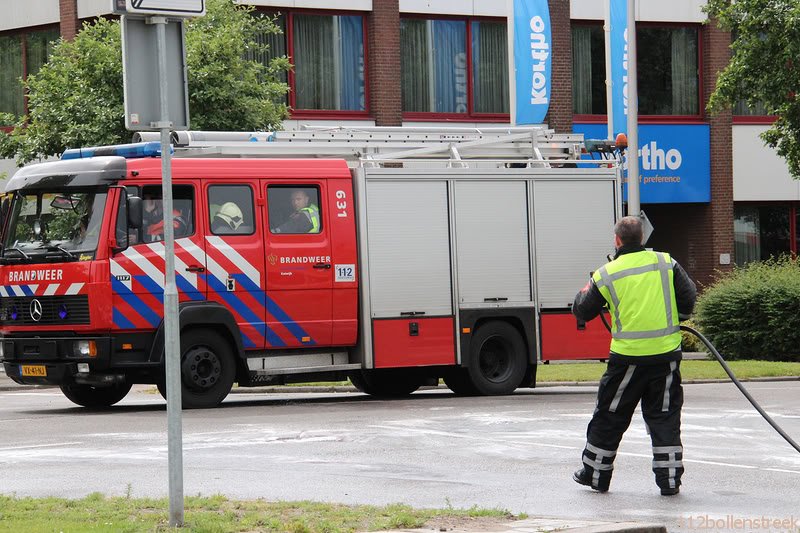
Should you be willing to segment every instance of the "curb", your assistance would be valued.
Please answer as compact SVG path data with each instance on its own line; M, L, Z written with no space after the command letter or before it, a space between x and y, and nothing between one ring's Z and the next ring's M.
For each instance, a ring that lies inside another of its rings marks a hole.
M667 533L667 529L663 524L645 523L626 522L624 523L618 523L576 528L562 529L558 531L566 531L574 533Z
M360 391L353 386L295 386L278 385L262 387L235 387L231 390L231 394L260 394L283 393L356 393ZM25 385L17 384L0 372L0 392L43 389L59 389L54 385ZM599 382L543 382L537 383L536 388L565 387L563 386L591 388L599 386ZM777 382L800 381L800 376L779 376L777 377L767 377L739 379L740 382ZM730 383L730 379L697 379L693 380L684 380L682 384L709 384ZM418 390L450 390L444 384L437 387L422 387Z
M589 520L577 519L573 520L550 518L529 518L516 521L500 526L496 529L479 529L485 533L542 533L546 532L595 533L667 533L666 525L655 523L631 522L603 522L595 520ZM425 528L411 529L399 529L373 533L429 533L436 530L433 526ZM454 533L465 533L478 530L472 530L469 525L450 528L442 528L438 531L448 531Z

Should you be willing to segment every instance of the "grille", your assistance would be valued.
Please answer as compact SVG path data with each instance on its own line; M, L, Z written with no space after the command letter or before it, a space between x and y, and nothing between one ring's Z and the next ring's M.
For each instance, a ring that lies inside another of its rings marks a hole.
M90 324L90 318L88 295L69 295L71 296L13 297L0 297L0 324L7 325L22 325L26 326L33 325ZM31 315L31 307L33 300L37 300L41 303L42 313L41 320L35 321ZM66 310L66 317L62 318L58 315L61 310ZM17 314L16 320L12 319L12 315L15 310Z

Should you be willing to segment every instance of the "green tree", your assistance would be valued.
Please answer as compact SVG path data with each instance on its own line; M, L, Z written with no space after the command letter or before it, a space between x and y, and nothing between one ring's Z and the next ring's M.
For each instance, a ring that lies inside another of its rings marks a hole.
M38 158L60 154L66 148L129 142L131 133L125 129L124 122L120 28L118 21L100 19L84 25L73 41L58 41L48 62L37 74L30 76L25 83L28 92L29 114L18 120L10 133L0 133L0 157L16 158L18 165ZM289 86L279 80L291 65L286 57L274 58L266 65L249 58L268 56L268 48L260 37L281 31L272 18L253 14L253 7L236 5L232 0L207 0L207 16L188 21L186 33L190 118L192 128L223 131L279 130L288 113L285 96ZM0 123L7 123L12 117L0 115Z
M734 104L742 99L752 108L761 102L768 114L778 116L776 122L761 136L768 146L777 149L777 153L786 159L792 176L800 179L800 2L793 0L709 0L705 9L710 18L716 19L721 28L732 32L735 37L732 46L732 60L719 76L715 90L709 102L709 110L715 111Z

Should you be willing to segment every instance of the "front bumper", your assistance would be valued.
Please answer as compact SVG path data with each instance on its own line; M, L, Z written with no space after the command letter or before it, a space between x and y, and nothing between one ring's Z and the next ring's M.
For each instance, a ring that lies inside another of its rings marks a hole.
M88 363L93 372L108 370L111 350L111 339L107 337L6 337L1 340L3 344L3 364L7 377L20 384L37 384L58 385L80 382L86 377L79 370L78 363ZM96 355L88 356L79 354L75 347L78 340L83 341L95 341Z

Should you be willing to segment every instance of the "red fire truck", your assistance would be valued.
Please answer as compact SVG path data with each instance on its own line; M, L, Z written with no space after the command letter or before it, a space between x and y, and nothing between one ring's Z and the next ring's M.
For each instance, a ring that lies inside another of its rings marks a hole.
M362 392L384 396L406 395L441 378L457 394L504 394L535 384L537 362L565 358L605 358L608 336L598 325L578 326L568 310L575 292L610 250L613 224L620 215L619 178L616 165L578 163L583 138L535 128L498 131L375 129L239 134L184 132L174 135L173 183L176 280L179 291L183 406L190 408L212 407L223 401L234 383L246 386L349 378ZM0 328L3 365L8 376L18 383L58 384L67 398L84 407L105 407L120 401L136 383L156 384L164 395L164 258L160 144L148 142L66 151L61 160L24 166L7 183L12 198L0 258Z

